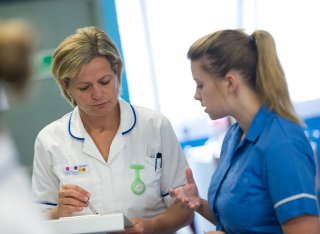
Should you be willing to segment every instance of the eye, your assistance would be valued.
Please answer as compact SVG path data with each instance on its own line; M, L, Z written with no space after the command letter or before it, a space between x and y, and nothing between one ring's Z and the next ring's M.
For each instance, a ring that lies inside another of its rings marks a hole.
M103 80L99 82L103 85L106 85L110 83L110 80Z
M203 85L201 84L196 84L196 88L198 89L202 89L203 87Z
M85 86L77 88L81 91L85 91L88 90L89 86Z

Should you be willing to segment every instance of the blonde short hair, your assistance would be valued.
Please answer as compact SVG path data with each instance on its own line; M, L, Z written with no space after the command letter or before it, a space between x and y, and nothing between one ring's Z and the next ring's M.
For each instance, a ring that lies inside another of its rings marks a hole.
M118 50L114 43L111 39L105 32L98 28L93 26L89 27L79 28L75 34L69 36L62 41L56 49L53 55L51 69L54 77L61 89L66 99L74 106L76 105L75 101L69 96L63 88L60 82L63 81L68 86L71 79L79 75L86 64L87 65L93 58L100 56L105 57L110 62L112 70L116 75L121 85L121 76L123 64Z

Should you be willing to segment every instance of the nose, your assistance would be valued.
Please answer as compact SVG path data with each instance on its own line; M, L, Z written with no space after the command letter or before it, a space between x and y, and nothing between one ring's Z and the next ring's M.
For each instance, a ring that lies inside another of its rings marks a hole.
M100 86L99 88L99 85L94 85L93 84L92 89L91 97L96 100L100 99L103 95L103 92Z
M196 89L194 96L194 99L200 101L201 99L201 97L197 91Z

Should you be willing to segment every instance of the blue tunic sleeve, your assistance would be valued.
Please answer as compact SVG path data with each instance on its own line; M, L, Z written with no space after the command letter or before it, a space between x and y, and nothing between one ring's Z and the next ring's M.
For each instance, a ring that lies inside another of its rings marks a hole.
M292 218L306 214L314 215L318 216L317 201L315 190L315 179L316 171L313 153L309 143L302 135L301 138L296 138L288 140L280 144L276 142L271 146L267 156L265 159L264 172L264 178L278 219L281 224Z

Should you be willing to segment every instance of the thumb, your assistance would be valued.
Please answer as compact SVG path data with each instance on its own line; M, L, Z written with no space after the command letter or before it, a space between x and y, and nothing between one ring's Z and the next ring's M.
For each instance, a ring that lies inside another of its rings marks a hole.
M187 183L188 184L194 184L195 182L193 176L192 171L190 167L187 167L185 170L186 177Z
M176 197L177 195L177 194L175 189L171 189L170 188L169 193L171 197Z

